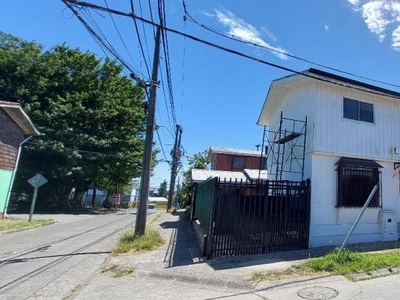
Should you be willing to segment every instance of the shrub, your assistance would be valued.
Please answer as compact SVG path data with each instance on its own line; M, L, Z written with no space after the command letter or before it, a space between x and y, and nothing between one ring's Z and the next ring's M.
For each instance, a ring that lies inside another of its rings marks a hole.
M112 206L112 204L107 198L104 202L103 200L102 207L110 209Z
M121 206L122 208L126 209L130 208L131 204L130 206L130 202L126 202L128 201L124 202L123 202Z
M191 208L190 206L186 208L182 217L183 220L190 220Z

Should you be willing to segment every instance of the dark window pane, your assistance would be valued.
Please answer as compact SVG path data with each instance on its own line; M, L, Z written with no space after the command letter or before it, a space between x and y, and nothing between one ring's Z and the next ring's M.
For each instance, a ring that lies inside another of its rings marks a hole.
M358 101L354 100L346 99L344 99L343 106L343 114L344 118L356 120L358 120Z
M232 168L234 171L239 170L244 170L246 166L246 159L242 157L234 157L233 160L232 164Z
M360 102L359 101L360 109L360 120L362 121L374 123L373 116L373 105L368 103Z

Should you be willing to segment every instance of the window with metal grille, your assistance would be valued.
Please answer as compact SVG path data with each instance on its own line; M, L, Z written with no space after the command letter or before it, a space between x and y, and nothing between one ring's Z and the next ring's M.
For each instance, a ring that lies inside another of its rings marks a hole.
M337 203L337 207L363 207L373 188L379 181L379 168L366 167L338 166L338 184ZM380 207L379 186L375 194L368 207Z

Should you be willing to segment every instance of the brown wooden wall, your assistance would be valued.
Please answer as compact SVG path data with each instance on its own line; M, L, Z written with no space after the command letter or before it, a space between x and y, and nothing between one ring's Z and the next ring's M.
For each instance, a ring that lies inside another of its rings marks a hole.
M260 166L263 167L263 164L260 165L261 159L261 157L248 156L238 155L222 154L218 153L213 155L216 156L215 164L213 167L214 170L231 171L242 171L245 169L260 169ZM234 157L241 157L245 158L246 162L244 168L236 169L233 168L233 161Z
M4 110L0 108L0 169L13 170L15 165L19 144L22 140L24 135L22 130L20 128L8 115Z

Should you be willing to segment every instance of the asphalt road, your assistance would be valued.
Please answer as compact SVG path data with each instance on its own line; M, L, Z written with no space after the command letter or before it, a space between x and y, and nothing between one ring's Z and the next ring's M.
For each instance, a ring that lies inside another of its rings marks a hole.
M57 220L56 224L35 229L11 234L0 237L0 299L61 299L65 298L91 280L111 251L122 231L128 227L134 225L136 215L130 210L109 214L87 215L57 215L33 216L37 218L52 218Z

